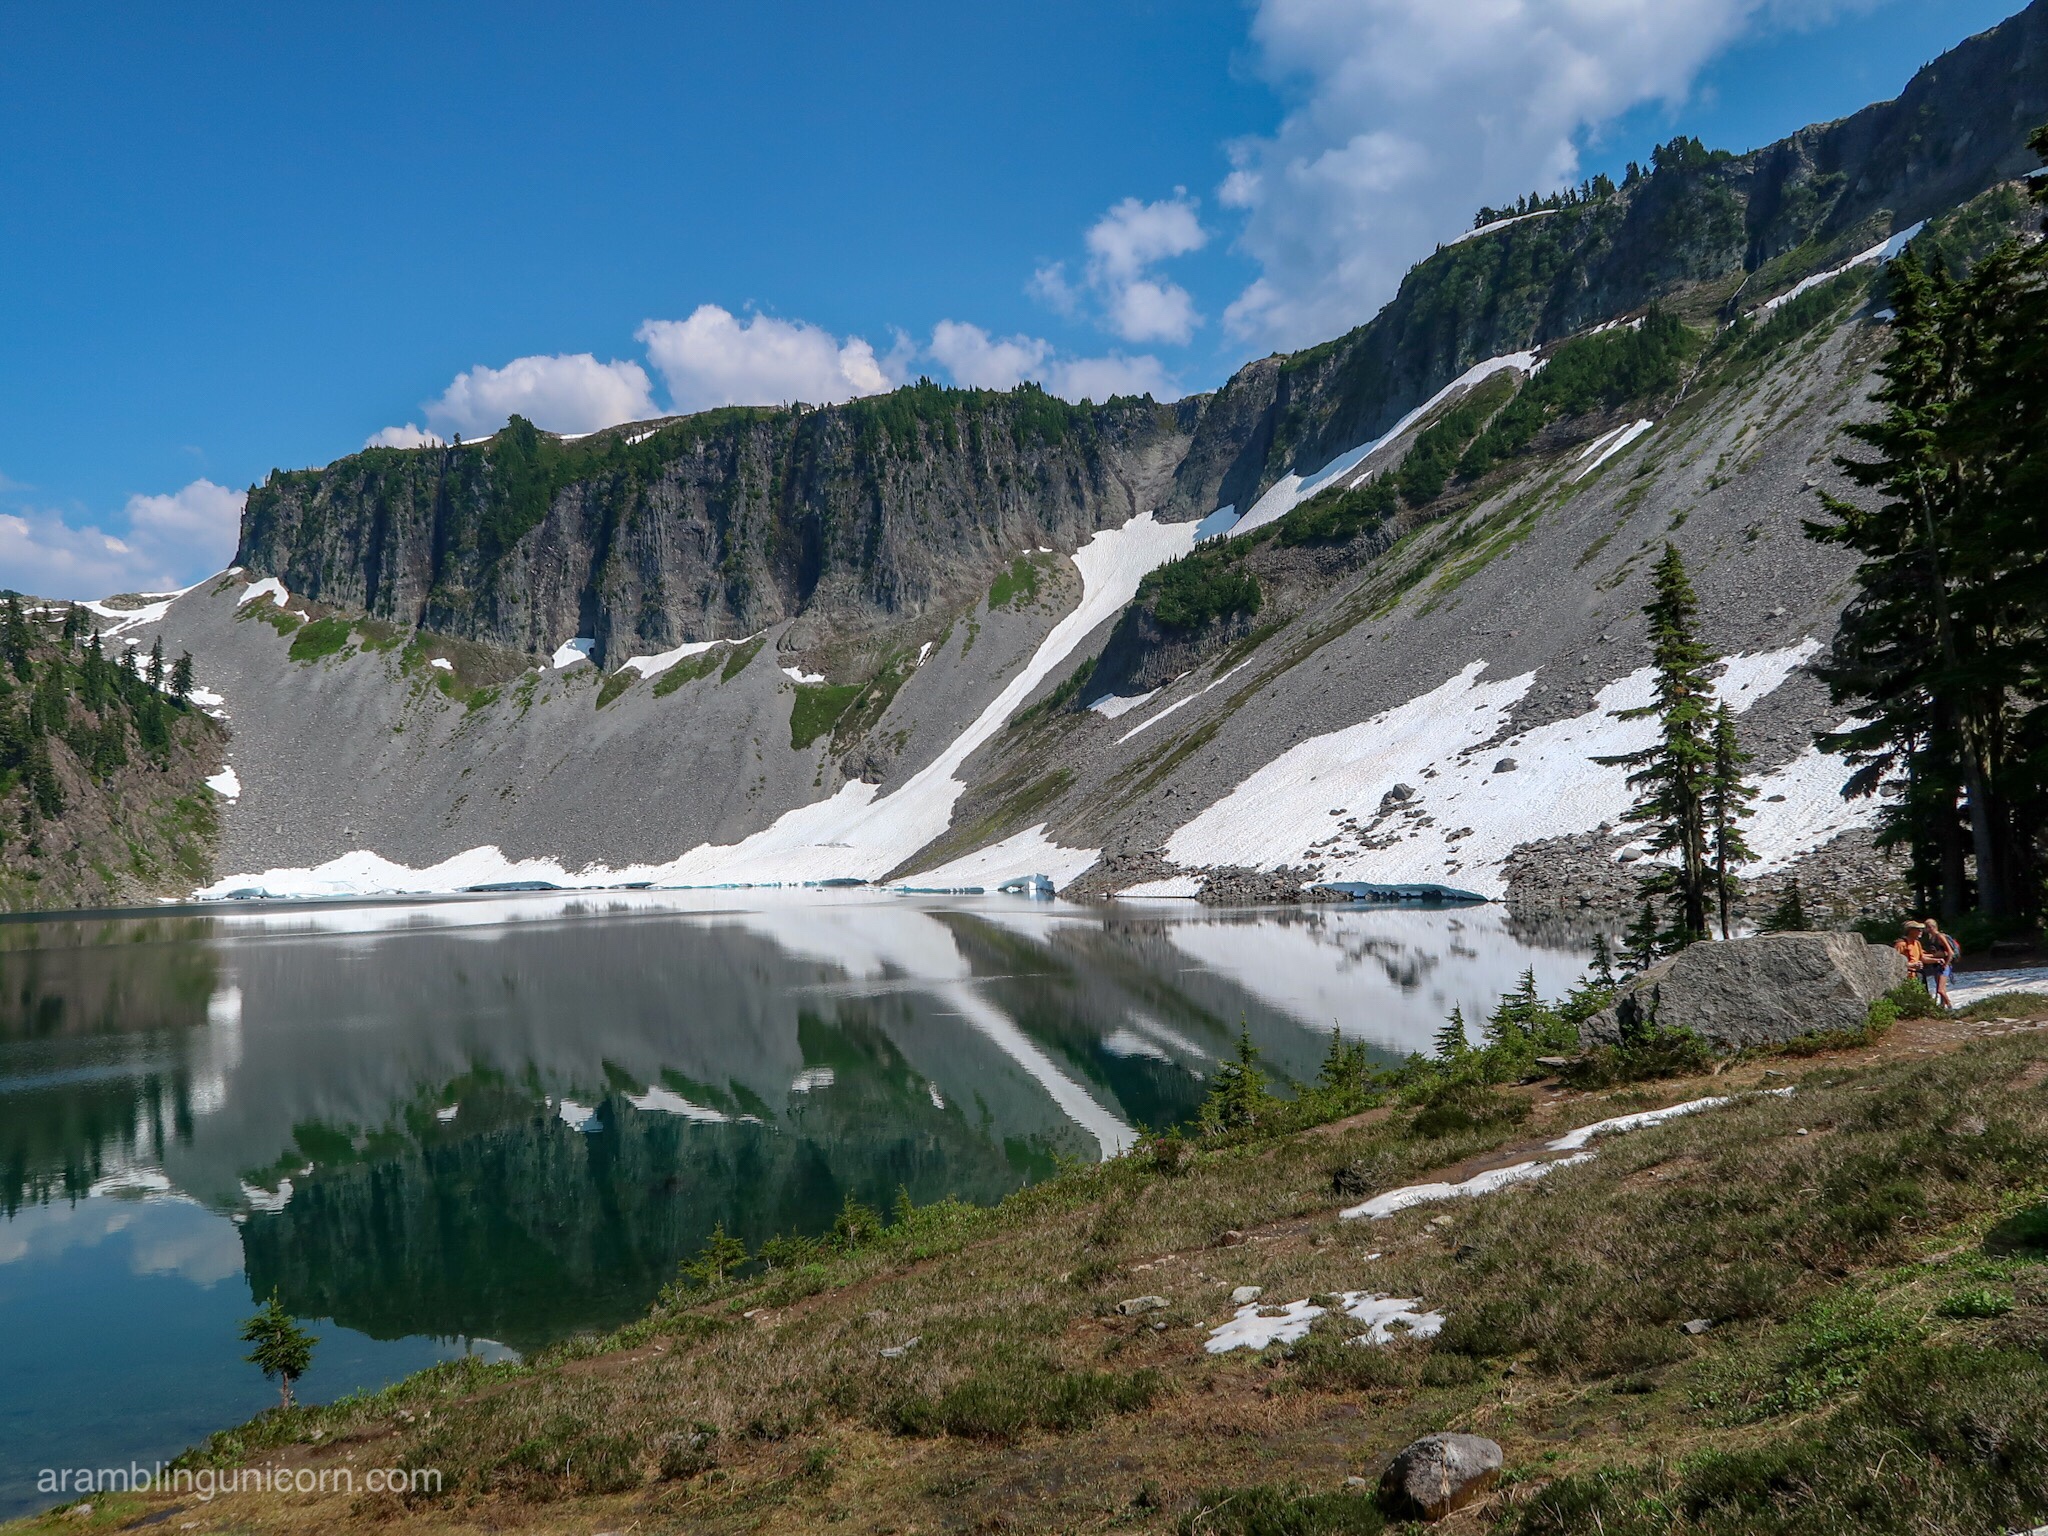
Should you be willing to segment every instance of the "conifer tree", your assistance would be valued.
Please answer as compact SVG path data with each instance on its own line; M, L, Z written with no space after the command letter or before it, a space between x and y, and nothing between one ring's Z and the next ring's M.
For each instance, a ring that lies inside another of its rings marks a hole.
M30 658L31 632L18 594L9 592L0 608L0 648L18 680L30 681L32 664Z
M1730 905L1739 883L1734 872L1737 867L1755 859L1739 823L1752 814L1756 790L1744 777L1743 768L1754 756L1742 750L1733 712L1724 700L1715 711L1712 768L1708 786L1707 810L1711 840L1711 867L1717 895L1720 932L1723 940L1730 938Z
M1617 984L1612 951L1605 933L1596 933L1593 940L1592 953L1589 965L1589 980L1592 985L1610 990Z
M1433 1054L1436 1060L1454 1063L1468 1054L1470 1047L1461 1006L1455 1005L1452 1012L1433 1038Z
M1800 883L1795 875L1789 881L1785 892L1779 901L1761 921L1760 926L1762 932L1793 932L1808 931L1810 924L1804 908Z
M1255 1126L1267 1104L1266 1074L1258 1064L1259 1050L1252 1041L1247 1024L1242 1024L1235 1058L1220 1063L1210 1094L1202 1107L1201 1116L1205 1129L1213 1134Z
M245 1321L241 1334L242 1340L255 1346L246 1359L279 1382L282 1408L293 1407L292 1384L310 1367L313 1349L318 1340L300 1329L282 1304L274 1290L269 1300L260 1311Z
M148 665L147 678L152 688L162 691L166 676L166 665L161 636L154 638Z
M1637 918L1623 937L1623 955L1630 974L1639 974L1655 964L1664 951L1664 932L1656 911L1653 899L1646 895Z
M183 652L173 666L171 674L171 691L174 698L181 706L188 703L194 686L194 670L192 657L189 652Z
M1633 768L1627 782L1641 797L1623 817L1625 822L1650 829L1646 847L1653 853L1676 855L1674 867L1651 877L1645 888L1674 897L1675 917L1671 940L1677 948L1706 935L1709 877L1706 806L1713 764L1711 654L1696 634L1698 600L1676 547L1668 544L1653 574L1653 597L1643 610L1649 622L1653 663L1657 676L1655 702L1618 713L1621 719L1655 718L1659 727L1659 741L1638 753L1596 758L1601 764Z

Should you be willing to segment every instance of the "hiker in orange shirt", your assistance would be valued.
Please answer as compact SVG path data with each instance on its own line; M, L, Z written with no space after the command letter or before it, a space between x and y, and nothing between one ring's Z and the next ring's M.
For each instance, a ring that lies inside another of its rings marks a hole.
M1923 939L1925 924L1919 920L1909 920L1903 923L1901 937L1891 946L1906 960L1910 976L1916 979L1920 978L1926 957Z

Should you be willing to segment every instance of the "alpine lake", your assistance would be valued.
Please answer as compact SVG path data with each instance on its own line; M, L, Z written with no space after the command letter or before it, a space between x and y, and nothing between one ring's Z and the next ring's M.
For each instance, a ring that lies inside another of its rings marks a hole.
M537 893L415 902L233 904L132 914L0 919L0 1519L55 1502L35 1488L41 1468L153 1465L277 1400L239 1338L242 1321L272 1293L320 1340L299 1397L323 1402L469 1351L499 1358L638 1317L717 1223L752 1247L776 1233L826 1231L849 1196L886 1212L900 1197L992 1202L1072 1159L1096 1159L1197 1113L1215 1069L1247 1027L1277 1088L1313 1079L1334 1029L1390 1061L1423 1050L1454 1005L1482 1017L1527 968L1550 997L1582 977L1586 946L1568 935L1519 932L1501 907L1400 908L1353 904L1220 911L1185 901L1082 907L1010 896L918 897L858 890Z

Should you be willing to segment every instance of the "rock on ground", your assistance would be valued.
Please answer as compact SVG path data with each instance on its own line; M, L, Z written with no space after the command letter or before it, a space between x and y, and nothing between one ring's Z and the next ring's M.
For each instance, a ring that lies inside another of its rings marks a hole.
M1648 969L1625 986L1614 1005L1589 1019L1580 1030L1587 1045L1613 1045L1648 1028L1689 1029L1722 1051L1783 1042L1816 1032L1856 1030L1866 1023L1869 1003L1908 976L1903 958L1852 933L1776 933L1724 942L1700 942Z
M1437 1520L1463 1507L1497 1484L1504 1465L1501 1447L1490 1439L1473 1435L1448 1433L1428 1435L1399 1451L1383 1476L1379 1490L1383 1506L1392 1517Z

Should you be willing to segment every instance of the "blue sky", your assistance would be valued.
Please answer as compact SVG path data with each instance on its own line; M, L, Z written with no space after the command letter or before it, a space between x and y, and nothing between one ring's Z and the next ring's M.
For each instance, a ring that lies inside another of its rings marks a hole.
M1074 396L1148 387L1161 395L1212 387L1250 355L1315 341L1369 317L1409 263L1464 226L1478 203L1621 163L1679 129L1739 150L1894 93L1920 63L2019 7L2011 0L1041 0L1029 7L768 3L739 6L275 6L14 8L0 68L0 280L10 301L0 336L0 584L73 597L197 578L225 562L241 490L276 467L323 463L369 440L487 432L513 407L560 431L731 399L835 398L917 375L1000 386L1027 375Z

